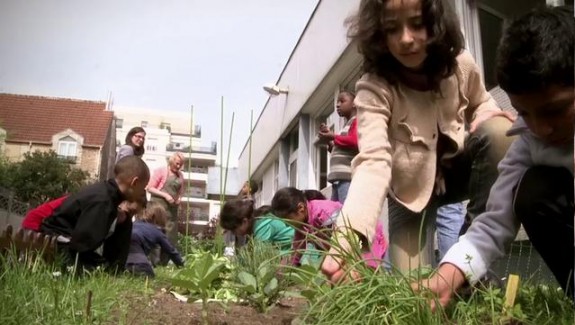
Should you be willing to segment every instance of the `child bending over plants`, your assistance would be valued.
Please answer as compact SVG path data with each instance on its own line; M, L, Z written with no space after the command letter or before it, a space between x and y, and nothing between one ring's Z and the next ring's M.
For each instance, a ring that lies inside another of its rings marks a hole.
M292 256L292 265L299 266L303 250L305 250L308 238L312 239L314 246L319 249L325 251L330 248L329 242L334 225L342 207L341 203L329 200L319 200L315 199L311 200L306 197L306 194L311 192L302 191L292 187L287 187L277 191L272 200L272 212L279 217L287 220L296 230L293 242L292 248L294 252ZM365 253L364 256L369 266L376 268L380 264L387 247L383 232L382 224L378 224L370 251Z
M575 102L574 77L575 20L572 9L564 7L549 7L532 11L512 22L505 31L499 46L496 70L498 81L502 89L506 91L519 117L507 134L520 136L511 146L499 166L499 175L490 193L486 211L475 219L465 235L447 252L434 276L412 287L419 289L420 285L436 294L437 300L432 301L432 309L437 301L442 307L447 304L455 291L467 283L473 284L485 273L492 262L504 255L506 247L513 241L522 224L530 240L556 278L567 296L573 299L574 237L574 190L573 186Z
M270 206L265 206L255 209L253 200L230 200L223 205L220 215L220 224L222 228L231 232L238 236L250 235L254 240L273 244L279 248L282 253L286 253L290 250L292 241L294 237L294 229L270 212Z
M166 211L161 204L154 202L150 202L146 208L142 217L134 222L131 237L130 247L126 265L126 269L134 275L139 275L153 277L155 276L152 264L148 257L153 248L159 246L165 252L176 265L180 267L184 265L183 259L177 249L171 244L166 235L162 230L166 225L168 216Z

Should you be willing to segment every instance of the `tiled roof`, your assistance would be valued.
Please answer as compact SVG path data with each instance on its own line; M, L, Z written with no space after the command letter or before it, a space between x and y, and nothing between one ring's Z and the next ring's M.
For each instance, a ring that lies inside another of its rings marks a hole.
M113 118L113 112L105 110L107 105L103 102L71 99L20 95L0 93L0 128L6 129L7 135L6 141L22 142L51 143L54 134L70 129L84 137L84 146L103 146Z

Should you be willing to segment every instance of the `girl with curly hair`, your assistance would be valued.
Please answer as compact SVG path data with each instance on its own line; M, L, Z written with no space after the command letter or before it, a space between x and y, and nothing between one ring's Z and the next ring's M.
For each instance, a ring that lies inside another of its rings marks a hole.
M372 241L385 199L389 197L389 210L390 258L394 267L404 271L431 263L434 257L433 236L437 207L445 204L470 199L466 219L471 220L485 210L487 198L491 187L497 177L497 166L512 140L504 135L511 126L513 116L501 110L484 86L480 70L470 53L463 49L464 43L458 19L445 0L362 0L357 14L348 20L350 37L357 45L364 61L364 74L356 85L356 98L359 153L353 161L353 176L348 195L337 223L339 229L350 228L366 243ZM344 276L345 265L338 257L332 256L323 261L322 270L334 281ZM343 247L350 247L342 236L340 242Z

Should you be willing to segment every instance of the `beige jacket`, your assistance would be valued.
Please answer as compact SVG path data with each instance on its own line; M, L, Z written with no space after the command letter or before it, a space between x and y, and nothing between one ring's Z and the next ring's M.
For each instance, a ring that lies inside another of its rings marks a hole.
M388 193L409 209L416 212L422 211L428 203L434 188L436 174L437 156L436 148L439 130L452 141L452 147L458 149L445 153L442 159L453 157L462 151L465 137L465 121L469 122L479 113L489 110L500 110L483 84L479 69L469 52L465 51L457 57L458 67L455 74L441 82L441 95L431 91L419 91L408 88L401 84L391 85L376 75L365 74L356 84L356 98L359 153L352 162L353 173L351 186L342 211L343 218L338 218L338 226L349 226L363 234L371 241L385 199Z

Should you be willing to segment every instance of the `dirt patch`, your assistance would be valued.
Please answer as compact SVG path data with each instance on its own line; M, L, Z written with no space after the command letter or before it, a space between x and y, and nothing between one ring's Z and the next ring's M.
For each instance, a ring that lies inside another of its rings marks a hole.
M279 305L275 306L265 314L258 313L255 309L250 306L230 303L225 307L217 303L210 303L208 311L210 325L264 325L289 324L304 311L306 303L304 299L292 298L284 298ZM202 307L201 303L184 303L177 300L170 294L160 292L151 297L147 302L134 300L127 318L127 323L140 325L149 324L202 324L202 320L201 315Z

